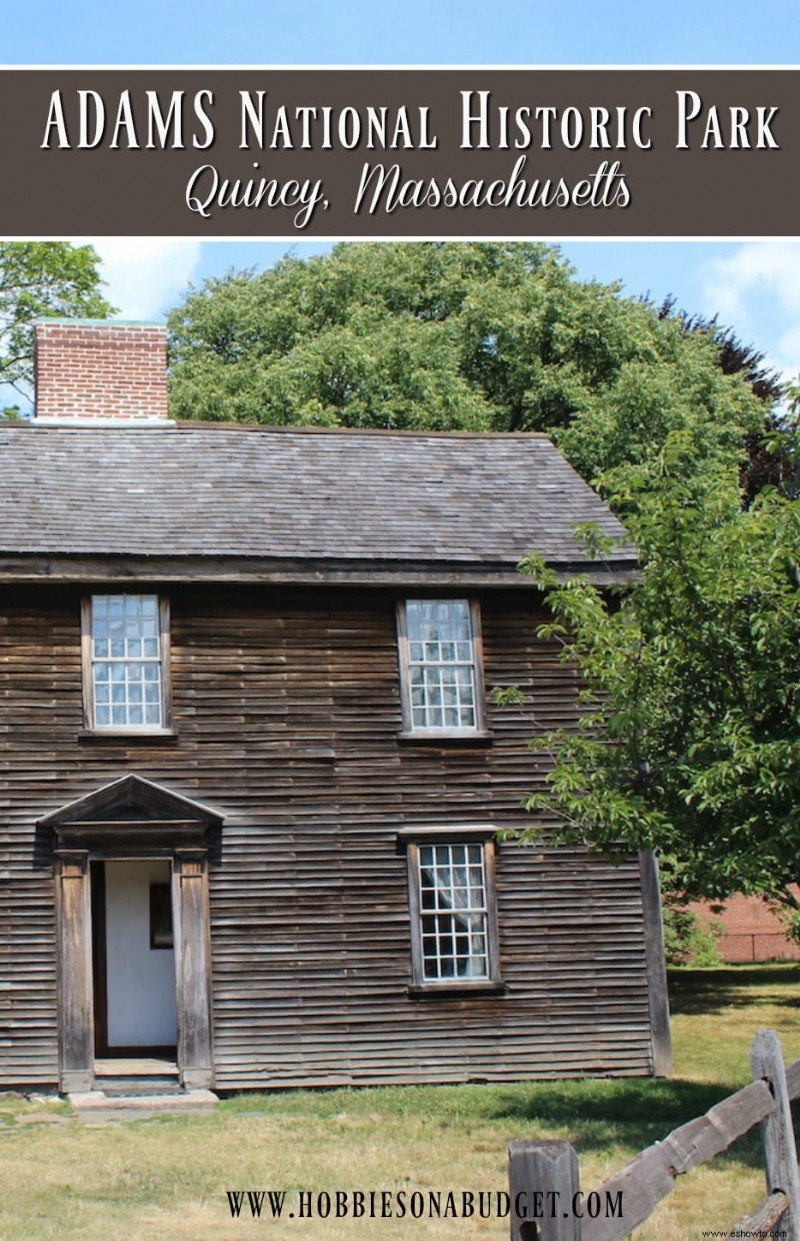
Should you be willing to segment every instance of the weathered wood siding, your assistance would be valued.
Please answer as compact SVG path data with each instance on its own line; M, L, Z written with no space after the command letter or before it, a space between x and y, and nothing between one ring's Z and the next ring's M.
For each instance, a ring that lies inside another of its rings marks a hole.
M499 847L497 870L501 965L506 994L412 999L406 862L395 840L400 827L492 823L500 827L526 824L519 802L541 775L527 745L532 732L574 718L574 679L551 645L535 638L538 613L533 592L489 592L481 599L486 685L516 684L526 691L526 708L486 708L492 744L429 745L401 741L394 596L381 590L225 588L215 593L194 586L170 589L175 740L81 738L80 592L67 587L5 590L0 607L0 1074L5 1083L55 1082L57 1074L53 875L47 840L36 839L33 823L45 813L131 771L213 806L225 816L221 848L211 865L211 940L217 1085L222 1089L316 1084L491 1080L587 1073L646 1073L652 1070L639 873L636 862L617 868L574 851Z

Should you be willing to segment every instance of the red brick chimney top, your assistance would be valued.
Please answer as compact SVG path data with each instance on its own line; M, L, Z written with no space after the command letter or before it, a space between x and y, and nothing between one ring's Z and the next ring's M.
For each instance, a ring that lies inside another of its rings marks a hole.
M164 325L118 321L66 320L41 320L36 326L35 376L35 420L75 425L81 422L122 424L164 422L168 419L167 400L167 331Z

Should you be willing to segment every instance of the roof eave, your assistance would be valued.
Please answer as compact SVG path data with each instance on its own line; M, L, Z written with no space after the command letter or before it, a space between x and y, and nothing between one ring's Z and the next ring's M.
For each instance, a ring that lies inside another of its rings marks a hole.
M507 587L536 589L533 581L507 562L479 563L439 561L435 562L343 559L292 559L269 557L103 555L87 553L59 554L29 553L0 553L0 583L17 584L47 581L55 583L95 582L127 583L132 582L240 582L306 585L437 587ZM599 586L636 582L640 575L635 559L606 562L548 562L562 582L582 574Z

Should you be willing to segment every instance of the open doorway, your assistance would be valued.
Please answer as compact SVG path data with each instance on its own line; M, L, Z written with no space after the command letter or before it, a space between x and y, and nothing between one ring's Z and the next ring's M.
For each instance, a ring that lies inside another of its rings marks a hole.
M160 859L91 861L92 944L94 996L95 1056L105 1057L157 1056L175 1058L177 1042L177 1021L175 948L172 922L171 861Z
M131 772L41 817L37 827L54 832L54 869L58 986L59 1086L64 1093L92 1091L99 1048L116 1058L168 1057L175 1062L181 1085L190 1089L212 1088L214 1078L210 946L209 847L222 828L222 816L205 806ZM170 909L175 920L173 948L168 918ZM171 883L171 902L163 889Z

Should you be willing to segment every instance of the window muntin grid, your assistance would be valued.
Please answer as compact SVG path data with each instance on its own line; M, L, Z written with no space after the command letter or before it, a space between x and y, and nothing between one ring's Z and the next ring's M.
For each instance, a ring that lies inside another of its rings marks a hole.
M92 599L91 648L94 727L163 728L162 658L158 595L96 595Z
M422 844L419 848L419 883L423 979L430 982L460 979L489 979L489 964L487 891L483 844Z
M464 600L413 600L406 603L406 623L408 646L408 670L411 725L413 729L475 729L477 725L475 659L470 603Z

